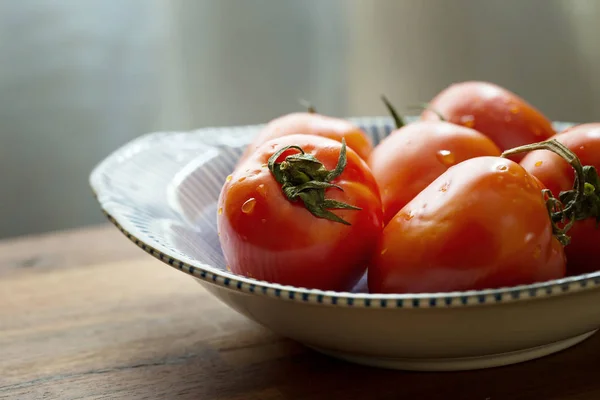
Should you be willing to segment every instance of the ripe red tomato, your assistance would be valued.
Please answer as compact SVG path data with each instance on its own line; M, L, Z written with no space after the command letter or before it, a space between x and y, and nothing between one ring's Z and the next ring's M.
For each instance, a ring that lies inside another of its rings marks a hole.
M406 293L464 291L526 284L565 277L565 259L562 245L554 236L547 209L538 182L518 164L505 158L484 156L470 159L451 167L411 200L387 225L368 271L369 291L376 293Z
M454 84L440 92L429 104L429 109L422 113L421 118L425 120L436 120L440 118L433 110L440 113L444 118L450 122L470 127L484 134L494 141L502 151L526 144L543 141L555 134L551 121L547 118L537 109L520 97L506 89L492 83L476 81L468 81ZM519 161L523 155L516 155L510 158Z
M345 144L323 137L299 134L286 136L265 142L240 165L226 181L219 197L217 218L220 240L226 261L232 272L260 280L301 287L341 291L350 290L358 281L364 272L382 231L382 209L377 185L366 163L350 148L346 149ZM338 159L346 162L338 165Z
M600 269L594 261L596 251L600 242L600 231L594 214L584 220L577 220L569 231L571 242L565 248L567 260L567 272L572 275L593 272ZM567 191L573 188L574 180L574 170L563 158L553 152L542 150L537 150L527 154L520 163L529 173L535 176L558 198L560 191ZM582 164L592 166L600 170L600 123L589 123L570 128L558 134L554 138L576 154Z
M300 113L292 113L277 118L269 122L262 130L248 147L240 159L240 163L244 160L262 144L269 140L293 134L307 134L330 138L339 142L345 139L347 146L354 150L360 157L366 160L371 152L373 146L371 140L365 133L352 123L346 120L327 116L312 112L304 112Z
M472 129L447 122L439 121L417 121L394 131L379 144L375 148L370 157L368 163L379 186L381 194L384 213L384 219L386 223L392 219L394 215L422 190L451 166L467 159L479 156L500 156L501 152L491 140L482 134Z

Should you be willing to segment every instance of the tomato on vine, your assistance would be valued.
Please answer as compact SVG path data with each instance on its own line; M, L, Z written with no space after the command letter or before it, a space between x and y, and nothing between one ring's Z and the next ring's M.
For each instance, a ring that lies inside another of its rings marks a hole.
M353 149L362 159L367 160L372 150L373 146L370 138L358 127L347 120L328 116L317 113L311 105L308 112L299 112L287 114L272 120L262 129L240 158L240 162L244 160L262 144L267 141L289 135L300 134L305 134L319 136L329 138L340 142L344 140L349 148Z
M576 213L569 234L571 238L570 242L565 248L567 260L567 271L571 275L593 272L599 269L593 260L600 241L600 182L597 171L600 166L600 123L587 123L570 128L556 135L554 139L562 144L575 154L583 165L582 172L585 178L584 182L576 182L576 172L566 160L555 153L542 149L536 150L529 153L522 159L521 164L528 172L535 176L556 196L564 202L568 202L569 198L574 197L574 192L570 189L576 184L584 183L586 189L585 206Z
M475 130L440 120L418 121L406 125L387 99L383 97L384 102L395 121L396 129L376 146L371 155L368 162L380 189L384 214L384 219L386 223L424 188L450 167L467 159L480 156L499 156L501 152L491 140Z
M565 259L562 245L554 235L540 185L520 165L508 159L487 156L468 159L448 169L408 203L386 226L368 273L369 291L376 293L394 293L445 292L495 288L525 284L559 278L565 276Z
M363 275L381 233L383 224L381 202L377 185L368 167L355 151L346 147L344 139L340 142L320 136L299 134L285 136L265 142L249 155L226 180L219 197L217 220L221 244L226 261L232 272L248 277L286 285L327 290L346 291L351 289Z
M467 81L454 84L443 90L433 98L421 116L422 120L438 120L440 115L450 122L472 128L487 136L497 144L499 148L503 151L519 146L546 140L555 134L551 121L536 108L514 93L493 83L477 81ZM517 162L523 156L519 154L511 157Z

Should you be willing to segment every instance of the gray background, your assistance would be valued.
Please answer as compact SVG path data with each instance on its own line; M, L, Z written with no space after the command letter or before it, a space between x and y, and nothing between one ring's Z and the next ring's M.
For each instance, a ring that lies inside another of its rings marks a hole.
M600 120L600 0L145 0L0 0L0 183L0 238L104 222L88 186L87 177L94 165L118 146L147 131L192 129L203 126L259 123L299 108L295 100L301 96L314 102L321 112L338 116L385 114L377 96L384 91L399 107L425 101L453 81L472 79L491 80L519 93L555 120L583 121Z

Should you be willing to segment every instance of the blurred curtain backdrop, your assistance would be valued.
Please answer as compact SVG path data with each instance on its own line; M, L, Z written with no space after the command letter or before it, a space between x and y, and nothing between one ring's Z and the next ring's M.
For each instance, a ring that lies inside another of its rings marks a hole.
M600 13L599 0L127 0L0 0L0 155L0 238L104 222L87 184L88 174L95 164L115 148L148 131L194 129L202 126L259 123L299 108L297 98L309 98L321 112L338 116L385 115L378 96L384 92L401 108L427 100L453 81L478 79L494 81L522 95L553 119L575 121L600 120Z

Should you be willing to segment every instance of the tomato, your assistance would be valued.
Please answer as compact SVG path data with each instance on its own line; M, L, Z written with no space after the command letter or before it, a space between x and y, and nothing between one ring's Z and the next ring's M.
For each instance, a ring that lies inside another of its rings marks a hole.
M477 81L468 81L451 85L436 96L429 104L429 108L422 113L421 118L425 120L435 120L439 119L437 112L450 122L466 126L475 129L484 134L494 141L502 151L526 144L543 141L555 134L551 121L547 118L537 109L520 97L506 89L492 83ZM517 161L521 159L523 155L517 155L511 158Z
M240 162L244 160L263 143L269 140L293 134L307 134L325 137L341 142L344 137L348 147L352 149L362 158L366 160L371 152L373 146L370 139L365 133L352 123L346 120L327 116L312 112L303 112L301 113L293 113L282 116L275 119L266 124L266 125L248 147L242 156Z
M567 270L570 275L592 272L600 269L594 262L595 253L600 243L600 229L593 214L591 218L575 221L569 232L572 241L565 248L567 260ZM574 171L570 164L557 154L544 150L537 150L527 154L520 163L529 173L535 176L557 197L561 191L567 191L573 188L574 180ZM600 168L600 123L590 123L576 126L557 134L554 138L576 154L582 164L594 166L596 170Z
M219 196L217 220L220 240L226 261L232 272L256 279L287 285L325 290L348 291L355 285L363 274L381 233L383 224L381 202L377 185L366 163L354 151L338 141L318 136L299 134L286 136L271 140L258 147L227 179Z
M485 156L469 159L451 167L411 200L386 226L368 271L369 291L376 293L408 293L463 291L519 285L565 277L565 258L562 245L554 235L547 209L538 182L518 164L506 158Z
M374 176L380 187L385 223L391 220L398 211L436 178L451 166L467 159L479 156L499 156L501 152L491 140L482 134L472 129L447 122L437 121L417 121L394 131L379 144L375 148L370 157L368 162Z

